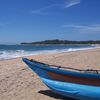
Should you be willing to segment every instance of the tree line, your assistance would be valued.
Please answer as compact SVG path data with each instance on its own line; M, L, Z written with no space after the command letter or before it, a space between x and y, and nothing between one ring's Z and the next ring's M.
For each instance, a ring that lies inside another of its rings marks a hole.
M23 44L31 44L38 45L36 44L40 45L51 44L100 44L100 40L95 40L97 41L92 40L84 41L77 41L63 40L56 39L54 40L47 40L35 42L29 42L31 43L25 42L20 43Z

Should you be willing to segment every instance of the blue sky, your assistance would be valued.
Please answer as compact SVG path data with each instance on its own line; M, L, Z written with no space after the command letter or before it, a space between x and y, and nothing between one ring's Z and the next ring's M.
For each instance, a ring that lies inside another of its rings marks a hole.
M7 44L11 44L23 42L27 42L44 40L51 39L56 39L75 40L100 40L100 0L0 0L0 44L4 43Z

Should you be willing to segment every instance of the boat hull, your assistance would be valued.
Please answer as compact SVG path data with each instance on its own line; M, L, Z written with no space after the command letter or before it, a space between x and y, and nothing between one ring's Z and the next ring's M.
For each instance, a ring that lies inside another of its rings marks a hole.
M24 58L23 61L36 73L37 73L45 85L47 86L55 92L64 96L73 98L81 100L96 100L94 99L100 100L100 74L85 74L74 72L68 71L64 71L59 69L53 68L49 68L45 65L40 64L33 61L33 62L29 60ZM72 76L74 76L79 79L72 79L71 81ZM81 81L79 80L80 78L78 77L82 77L82 80ZM90 84L90 81L93 83ZM92 82L93 81L97 81L96 82ZM56 74L51 74L54 73ZM85 79L86 77L86 81ZM89 78L89 82L88 80ZM50 73L51 72L53 73ZM69 76L71 77L68 77ZM68 79L65 79L66 78Z
M100 100L100 86L99 88L97 87L90 86L86 85L75 84L67 82L66 83L64 82L57 81L45 79L46 78L41 78L44 83L51 89L55 92L61 95L72 98L80 100L96 100L94 99L99 100Z

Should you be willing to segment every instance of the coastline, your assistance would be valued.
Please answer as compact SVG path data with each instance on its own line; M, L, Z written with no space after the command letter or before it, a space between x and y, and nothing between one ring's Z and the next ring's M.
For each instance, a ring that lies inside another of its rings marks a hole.
M23 57L19 57L19 58L10 59L8 60L4 60L0 61L0 100L41 100L41 98L44 98L44 100L56 100L58 96L58 100L61 100L62 98L63 97L58 95L51 92L53 94L54 94L54 97L43 94L43 91L42 93L38 93L42 90L44 90L45 93L47 89L48 90L49 90L41 81L38 76L34 73L23 63L21 59ZM26 58L33 59L49 64L61 66L69 66L74 68L85 69L100 69L100 48L95 48L97 49L83 50L72 52L59 52L51 54L42 54L30 56L26 56L28 57ZM65 100L67 100L66 98Z
M32 46L26 45L28 46L20 45L21 46L17 45L11 45L7 46L1 46L0 49L0 61L3 60L12 59L21 57L28 56L38 55L39 53L39 55L42 54L50 54L60 52L71 52L75 51L86 50L91 49L100 48L99 44L98 46L94 45L83 45L85 46L81 45L76 45L78 46L72 45L65 45L67 46L63 45L57 45L53 46L55 45L41 46L34 46L30 45Z

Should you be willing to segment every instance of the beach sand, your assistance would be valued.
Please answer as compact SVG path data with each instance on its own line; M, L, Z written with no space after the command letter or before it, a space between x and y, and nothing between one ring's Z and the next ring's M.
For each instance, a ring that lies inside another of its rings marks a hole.
M70 100L66 98L55 93L54 93L45 86L41 81L37 75L30 70L27 66L27 65L22 62L22 58L15 58L17 59L6 60L0 61L0 100ZM92 50L87 50L71 52L66 52L51 54L46 54L36 55L28 57L26 58L34 59L45 63L50 64L61 66L67 66L75 68L84 69L100 69L100 49L90 49Z

